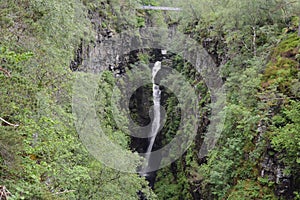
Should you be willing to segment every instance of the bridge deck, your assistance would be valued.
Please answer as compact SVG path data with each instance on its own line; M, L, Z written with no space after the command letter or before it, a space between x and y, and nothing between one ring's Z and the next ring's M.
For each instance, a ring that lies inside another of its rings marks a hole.
M171 7L154 6L143 6L141 7L140 8L140 9L149 10L159 10L174 11L179 11L183 10L181 8Z

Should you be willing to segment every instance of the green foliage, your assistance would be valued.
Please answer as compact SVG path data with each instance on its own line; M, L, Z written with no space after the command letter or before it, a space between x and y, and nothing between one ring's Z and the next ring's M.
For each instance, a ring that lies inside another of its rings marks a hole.
M282 152L282 159L292 171L298 172L300 168L300 118L299 120L300 112L300 103L297 101L291 101L289 105L284 108L277 118L275 122L276 128L274 128L271 136L272 142L271 140L272 145L278 152Z
M137 191L141 190L148 199L155 199L155 196L144 179L135 174L122 173L108 168L92 158L83 146L78 138L73 122L73 116L71 110L72 85L73 75L68 68L75 50L82 40L91 40L92 25L88 17L88 11L81 1L41 1L29 0L17 2L6 1L1 2L0 21L0 67L10 72L11 77L7 77L5 73L0 72L0 103L1 107L0 116L11 123L19 124L19 127L8 126L1 120L0 127L0 185L5 185L12 194L11 199L138 199ZM129 138L120 130L114 132L115 124L110 120L112 113L108 111L106 118L101 118L104 124L109 124L108 131L113 140L118 141L123 148L128 148ZM108 74L100 88L104 92L109 96L114 78ZM104 105L112 109L106 98L99 100L98 104Z
M288 26L286 32L296 32L295 24L299 24L294 15L298 14L296 10L299 9L299 2L285 1L271 1L259 0L250 2L233 0L223 1L214 0L197 2L192 1L184 2L174 2L174 5L184 8L183 12L179 13L180 17L172 16L176 19L180 20L179 27L201 43L213 57L217 65L225 64L222 69L223 75L226 80L227 104L222 112L227 114L221 137L218 142L218 146L210 152L206 163L199 166L193 164L192 171L197 174L197 180L202 182L200 194L205 199L276 199L272 191L266 188L274 188L274 183L262 179L256 180L260 175L259 168L262 156L266 150L267 140L259 130L258 125L262 122L274 121L268 118L269 114L268 108L276 108L276 97L286 97L283 95L298 95L298 65L297 58L299 47L299 37L294 33L286 35L281 31ZM298 148L295 148L296 143L290 144L291 139L286 141L285 146L293 147L290 159L295 164ZM291 122L291 118L281 117L275 120L281 126ZM290 137L290 127L283 133L282 127L274 135ZM279 141L277 148L283 144L284 139L275 138ZM298 131L293 124L294 132ZM261 75L266 65L266 71ZM272 64L267 64L270 59ZM293 172L297 177L298 173Z
M184 22L180 24L187 33L191 33L195 39L199 40L204 44L206 49L214 55L217 55L219 60L234 60L238 61L246 60L252 56L265 55L265 56L269 54L273 47L278 41L277 35L286 25L292 16L297 15L297 7L299 11L299 3L293 1L257 0L249 2L244 0L240 1L233 0L225 1L216 0L195 2L191 0L187 2L182 2L180 6L184 8L182 15ZM241 57L236 55L244 55Z
M273 55L272 55L274 59L268 64L263 77L264 82L262 85L267 88L277 88L279 92L288 95L292 95L293 85L297 83L299 62L297 62L295 58L297 54L300 47L300 40L298 36L294 33L287 36L275 49Z
M266 187L264 187L258 184L257 182L247 179L247 180L238 181L237 185L233 187L233 189L227 199L229 200L242 199L256 199L269 200L273 200L278 199L273 195L272 195L270 190Z
M295 196L296 197L293 199L298 200L300 199L300 195L299 192L294 192Z
M284 36L282 42L276 47L272 56L274 57L268 65L264 73L262 84L266 89L274 97L278 96L282 99L282 103L275 98L275 100L270 99L266 102L270 106L277 107L277 112L272 118L272 125L268 134L270 140L273 148L280 153L279 159L285 164L286 172L284 173L293 173L297 178L299 169L299 122L299 97L298 93L299 77L299 64L296 60L296 56L298 52L300 41L295 32Z
M156 179L155 189L154 191L157 195L159 199L192 199L192 197L190 189L190 185L188 177L189 173L188 172L185 164L184 161L187 157L184 157L174 163L169 167L163 169L159 171L157 176Z

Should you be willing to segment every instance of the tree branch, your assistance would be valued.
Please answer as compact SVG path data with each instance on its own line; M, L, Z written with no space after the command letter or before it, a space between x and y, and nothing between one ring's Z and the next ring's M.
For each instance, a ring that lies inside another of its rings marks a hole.
M10 72L4 69L5 68L0 67L0 71L2 71L7 77L11 77L10 73L8 73Z
M11 126L16 127L20 126L17 124L13 124L7 121L0 117L0 120Z
M254 27L252 27L253 33L253 38L252 42L253 48L253 53L256 58L257 53L256 46L256 28Z
M66 191L58 192L54 193L54 195L57 195L66 193L75 192L75 190L64 190Z
M4 199L4 200L8 199L8 198L11 194L7 189L5 186L1 186L0 184L0 199Z

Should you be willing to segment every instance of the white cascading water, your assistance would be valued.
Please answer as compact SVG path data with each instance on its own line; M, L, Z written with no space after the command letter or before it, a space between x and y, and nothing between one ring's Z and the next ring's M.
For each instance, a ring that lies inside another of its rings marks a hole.
M156 61L152 70L152 76L153 92L154 112L154 117L151 128L151 131L149 135L151 139L150 140L149 146L148 146L145 158L145 166L143 171L142 176L147 176L146 170L149 168L149 162L150 156L155 140L157 134L160 126L160 102L161 92L159 89L159 85L156 85L155 82L155 77L157 73L161 68L161 62L157 61L157 63Z

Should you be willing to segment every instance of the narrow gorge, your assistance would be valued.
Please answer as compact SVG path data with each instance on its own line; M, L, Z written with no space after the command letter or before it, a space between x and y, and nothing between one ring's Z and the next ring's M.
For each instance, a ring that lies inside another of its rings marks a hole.
M300 2L291 0L259 0L253 1L239 0L190 0L186 1L172 0L24 0L20 1L1 0L0 8L0 200L13 199L86 199L121 200L125 199L160 200L226 200L246 199L280 200L300 200L300 33L299 18Z

